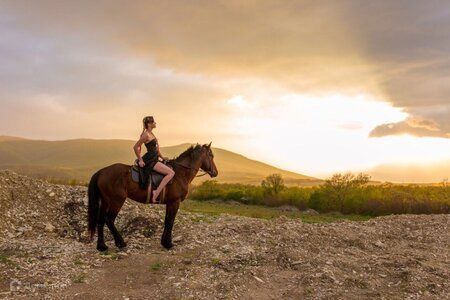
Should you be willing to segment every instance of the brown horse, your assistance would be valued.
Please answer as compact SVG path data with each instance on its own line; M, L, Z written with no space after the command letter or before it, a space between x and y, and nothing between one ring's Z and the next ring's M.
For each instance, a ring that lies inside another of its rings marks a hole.
M103 230L105 223L113 235L116 246L120 248L126 247L126 244L114 224L116 218L127 197L135 201L142 203L146 203L147 195L147 189L142 189L137 182L134 182L131 177L131 165L116 163L99 170L92 176L88 188L88 228L90 235L90 239L92 242L96 228L98 232L97 249L105 252L108 248L105 243ZM186 197L188 193L188 187L200 169L212 177L216 177L218 173L216 166L213 159L213 154L211 148L211 143L208 144L191 146L177 157L166 162L175 170L175 174L171 181L166 185L166 193L165 197L166 211L163 235L162 233L161 243L165 248L169 249L173 246L172 241L172 229L177 212L180 204Z

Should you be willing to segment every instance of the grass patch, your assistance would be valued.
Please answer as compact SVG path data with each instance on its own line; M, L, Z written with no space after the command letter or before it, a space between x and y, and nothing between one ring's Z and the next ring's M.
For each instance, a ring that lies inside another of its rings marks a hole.
M11 262L11 261L7 255L3 253L0 253L0 263L5 264L10 264Z
M162 267L161 263L157 262L154 263L150 265L150 270L155 271L159 271Z
M73 280L74 283L84 283L86 280L86 276L83 272L82 274L77 275Z
M113 253L111 253L111 259L116 260L120 259L119 258L119 254L115 252Z
M146 237L151 237L153 236L155 232L153 228L149 227L145 227L143 231L143 235Z
M211 223L214 221L210 218L212 217L203 216L199 215L201 216L194 216L191 218L192 222L197 223L205 222L206 223Z
M4 253L5 252L0 252L0 263L8 266L13 267L17 269L20 269L20 266L15 262L10 259L8 254Z
M84 265L83 261L82 261L78 258L74 260L74 265L79 266L80 266Z
M354 215L345 215L333 213L320 214L316 215L307 215L299 211L282 211L275 208L267 207L256 205L239 205L206 201L198 201L190 199L186 199L181 206L182 209L190 212L207 214L215 216L226 213L227 214L250 217L256 218L269 219L276 218L282 215L291 218L298 218L307 223L314 223L333 222L345 220L362 221L370 219L370 216ZM203 218L198 218L198 221Z
M212 266L216 266L220 264L221 262L221 260L217 258L213 258L212 260L211 258L211 264Z
M104 258L108 258L114 260L118 260L119 258L119 254L116 252L112 251L109 249L105 250L107 251L103 251L98 254L104 257Z

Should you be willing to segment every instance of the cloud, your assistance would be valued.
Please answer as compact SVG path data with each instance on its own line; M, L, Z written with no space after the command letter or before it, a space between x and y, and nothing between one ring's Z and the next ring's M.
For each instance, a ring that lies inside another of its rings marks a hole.
M140 121L144 115L154 114L163 126L162 131L169 136L167 143L186 142L186 133L183 137L178 135L179 128L173 124L173 120L178 120L182 124L190 124L190 130L196 130L196 138L205 136L204 120L193 116L203 116L207 121L211 113L217 113L214 102L218 99L226 99L230 95L200 76L157 65L150 59L141 59L126 52L117 51L117 47L111 47L112 43L101 43L102 38L94 39L89 35L93 32L101 35L98 27L88 22L96 29L81 31L70 31L71 17L58 9L58 4L52 9L50 4L42 3L47 9L41 14L28 13L14 6L24 4L16 2L10 4L10 14L6 14L6 9L0 13L0 73L0 126L5 133L22 136L54 139L88 137L96 138L103 137L118 138L135 137L141 126ZM63 14L55 17L58 21L54 23L43 18L44 15L50 16L59 11ZM79 17L80 24L88 17L82 13ZM62 20L61 16L69 18L67 24Z
M371 94L400 108L411 116L407 121L389 124L379 124L371 131L371 136L407 133L419 136L448 137L450 132L450 87L448 83L450 66L448 55L450 48L450 5L441 1L412 2L408 1L377 1L365 2L350 0L337 2L323 1L208 1L198 5L181 1L148 2L142 1L125 2L121 1L7 1L2 4L0 51L0 87L5 99L31 99L37 95L56 97L68 108L85 111L133 105L137 108L151 104L152 108L169 107L172 115L184 115L176 112L183 101L201 99L197 108L220 107L216 102L244 92L223 86L229 80L249 80L249 87L258 86L255 82L266 81L298 94L309 94L338 91L343 94L356 95L360 93ZM430 122L437 130L411 123L418 119ZM342 125L349 128L356 125Z
M450 85L448 84L450 76L450 62L448 55L450 48L450 3L439 1L416 2L406 1L374 1L355 6L353 1L347 1L347 7L342 10L347 16L347 20L353 28L358 28L355 32L366 58L373 63L375 67L372 72L376 80L376 84L389 102L402 109L410 115L410 119L394 124L381 124L372 131L371 136L379 136L406 133L421 137L426 136L448 138L450 131ZM434 123L434 129L418 126L412 120L425 120Z
M151 58L159 65L184 72L217 75L228 77L263 77L292 88L310 90L317 87L354 90L361 89L355 84L362 81L367 86L369 65L361 55L359 47L353 39L352 30L343 17L339 7L329 3L316 3L311 1L282 3L275 1L242 2L234 1L209 1L200 5L177 1L153 2L135 1L131 4L119 1L97 2L80 2L43 1L38 4L14 1L5 6L15 15L14 24L31 31L44 32L49 35L61 36L91 45L103 45L102 50L115 53L119 52L141 59Z
M378 126L371 131L370 134L371 137L380 137L388 135L392 135L409 134L421 137L427 136L432 137L439 137L448 138L450 137L450 133L447 132L440 129L435 121L416 118L411 117L401 122L383 124Z

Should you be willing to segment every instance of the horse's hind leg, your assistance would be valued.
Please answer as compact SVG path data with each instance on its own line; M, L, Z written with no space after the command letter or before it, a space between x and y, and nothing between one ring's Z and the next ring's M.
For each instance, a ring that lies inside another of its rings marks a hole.
M167 204L166 205L166 211L165 220L164 225L165 223L164 229L161 240L161 244L167 249L169 249L173 247L172 238L172 230L174 222L180 203L180 199L171 202Z
M118 211L109 211L106 218L106 223L114 238L115 244L118 248L123 248L127 246L126 242L125 242L120 234L114 224L116 218L118 214Z
M98 232L97 249L97 250L102 251L106 251L108 248L105 243L104 238L104 227L106 219L106 208L103 203L105 203L102 201L100 208L97 227Z

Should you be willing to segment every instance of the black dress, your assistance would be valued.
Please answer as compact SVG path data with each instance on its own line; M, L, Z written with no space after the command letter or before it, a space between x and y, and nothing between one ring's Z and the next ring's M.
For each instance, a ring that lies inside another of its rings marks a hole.
M154 166L158 161L158 144L156 138L154 138L154 139L144 144L146 145L147 151L142 157L145 164L144 168L147 169L148 167L151 171L152 170Z
M141 175L143 179L141 183L141 188L146 188L148 187L149 177L150 174L153 169L154 165L159 161L158 159L159 155L158 148L158 144L156 138L154 138L154 139L144 144L146 145L147 151L142 157L143 160L145 164L143 168L143 173L142 171Z

